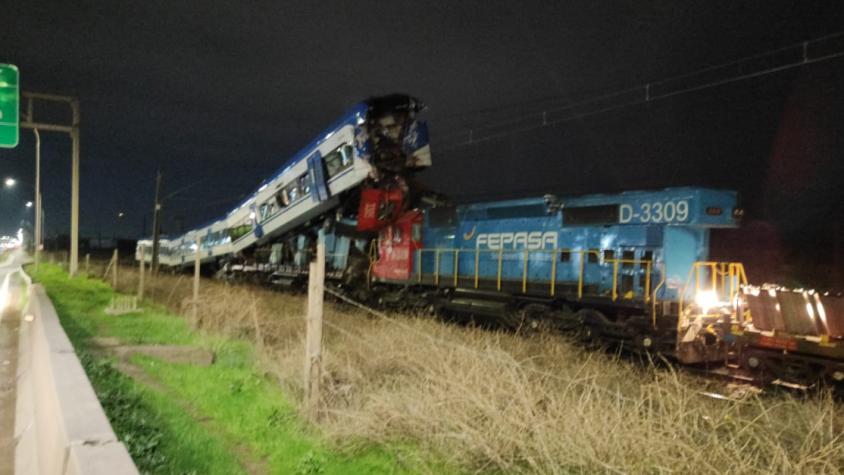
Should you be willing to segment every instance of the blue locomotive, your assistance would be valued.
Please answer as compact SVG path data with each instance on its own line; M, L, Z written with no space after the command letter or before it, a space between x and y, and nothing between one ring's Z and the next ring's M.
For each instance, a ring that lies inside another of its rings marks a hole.
M376 282L411 285L432 290L424 292L427 305L495 319L514 326L543 324L583 326L593 338L614 338L674 353L685 362L713 361L724 358L722 339L695 333L681 349L676 346L677 336L695 326L705 328L688 309L728 305L746 279L740 263L709 263L709 240L712 229L737 227L741 216L735 192L700 188L673 188L656 191L641 191L569 197L554 196L412 210L403 219L380 231L378 259L374 262L371 277Z

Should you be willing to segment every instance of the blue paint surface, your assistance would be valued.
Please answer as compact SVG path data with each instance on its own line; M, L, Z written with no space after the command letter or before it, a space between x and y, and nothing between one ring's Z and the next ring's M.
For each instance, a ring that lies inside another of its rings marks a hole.
M693 262L708 259L709 229L738 226L733 213L737 205L736 192L699 188L672 188L662 190L590 195L552 200L555 206L548 206L544 197L472 204L455 207L449 220L445 209L425 211L424 249L439 249L439 263L436 253L427 251L422 254L422 272L431 275L437 270L442 279L454 278L456 249L458 274L466 278L474 277L476 262L480 279L497 280L500 254L503 281L521 282L527 265L528 282L550 284L553 275L558 288L576 287L582 266L585 286L593 295L608 296L612 293L614 265L619 266L617 287L620 297L642 298L646 285L646 263L613 263L613 259L652 260L651 291L662 279L664 270L667 284L659 291L662 299L675 300ZM598 211L597 223L585 224L573 222L585 212ZM566 216L573 218L566 224Z

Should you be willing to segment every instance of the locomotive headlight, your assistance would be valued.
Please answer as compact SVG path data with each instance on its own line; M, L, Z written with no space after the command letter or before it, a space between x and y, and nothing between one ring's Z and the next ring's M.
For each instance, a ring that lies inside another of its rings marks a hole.
M711 289L706 291L699 291L695 296L695 302L703 314L708 314L711 309L720 307L726 305L725 303L719 301L717 293Z

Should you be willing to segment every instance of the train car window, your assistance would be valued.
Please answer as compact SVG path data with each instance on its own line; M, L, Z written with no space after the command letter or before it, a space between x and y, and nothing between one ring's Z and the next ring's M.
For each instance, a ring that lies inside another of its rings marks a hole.
M614 250L604 250L603 253L603 258L604 262L614 259L615 255L615 254Z
M569 226L586 225L606 225L617 224L619 221L619 204L604 205L563 208L563 225Z
M623 261L624 259L623 266L625 268L632 268L634 264L632 261L635 259L635 250L624 250L622 256Z
M640 267L645 268L647 267L647 263L648 261L652 263L653 259L653 251L651 250L647 250L643 252L642 258L643 262L640 263Z
M331 152L323 159L327 170L328 178L332 178L351 166L353 149L350 145L343 145Z
M311 181L310 174L303 174L299 179L299 185L301 193L301 196L305 196L309 194L311 190Z
M289 205L290 201L287 190L288 189L284 188L279 191L275 196L277 205L278 204L279 208L283 208Z
M429 223L431 227L448 227L453 226L457 223L456 208L452 206L443 206L439 207L431 208L428 213L429 219Z
M251 224L244 224L227 229L228 234L233 241L238 239L249 233L252 229Z
M341 160L343 168L347 168L352 165L353 161L353 157L354 149L351 145L344 145L341 149L341 156L342 154Z
M571 251L567 250L562 250L560 253L560 261L563 262L570 262L571 258Z
M294 181L294 182L290 184L285 188L286 194L289 200L288 204L295 202L301 195L299 187L298 181Z
M591 263L597 263L599 260L600 251L597 249L589 249L588 253L588 262Z

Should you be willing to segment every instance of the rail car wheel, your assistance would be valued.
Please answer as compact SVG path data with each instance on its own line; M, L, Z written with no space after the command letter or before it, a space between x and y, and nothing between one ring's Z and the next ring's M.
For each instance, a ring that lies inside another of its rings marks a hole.
M578 332L578 336L581 341L590 344L599 344L603 338L603 333L602 329L607 319L601 312L593 309L581 309L575 313L575 318L580 324L580 328Z
M745 348L742 352L739 361L740 367L749 373L756 379L761 382L768 382L774 379L774 372L775 363L771 360L770 355L763 351Z
M550 329L549 320L550 314L550 310L547 306L538 304L529 304L518 311L518 319L515 331L518 334L528 335L540 333Z

